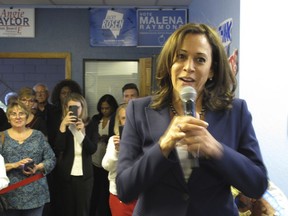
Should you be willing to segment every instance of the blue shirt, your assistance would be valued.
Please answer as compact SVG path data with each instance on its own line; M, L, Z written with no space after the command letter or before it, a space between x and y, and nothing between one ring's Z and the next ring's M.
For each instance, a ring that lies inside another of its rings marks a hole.
M23 142L25 143L20 144L15 140L10 137L6 129L5 134L5 140L3 145L0 151L6 163L14 163L28 157L34 160L36 164L43 163L44 165L45 175L51 172L55 166L56 162L55 154L46 139L42 132L37 130L33 130L32 134ZM50 201L48 186L46 177L43 178L24 186L18 188L9 192L4 195L7 200L9 204L9 208L14 209L30 209L40 207L46 203ZM13 169L9 171L8 170L7 175L10 181L11 185L28 177L22 173L22 169Z

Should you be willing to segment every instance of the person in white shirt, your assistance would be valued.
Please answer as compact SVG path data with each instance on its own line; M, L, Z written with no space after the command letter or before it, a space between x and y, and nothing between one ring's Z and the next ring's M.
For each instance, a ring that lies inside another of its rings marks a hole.
M105 169L109 172L108 176L109 182L109 192L110 190L109 205L111 210L112 216L131 216L133 212L134 207L136 203L136 200L130 203L126 204L122 202L119 199L117 195L116 184L115 179L116 181L116 170L118 159L119 149L120 145L121 126L123 127L125 123L127 103L124 103L119 106L116 112L114 129L115 135L110 137L108 143L106 153L102 161L102 165L104 169Z
M0 155L0 190L7 187L10 181L9 180L6 174L5 164L4 161L4 157L3 159L2 155Z

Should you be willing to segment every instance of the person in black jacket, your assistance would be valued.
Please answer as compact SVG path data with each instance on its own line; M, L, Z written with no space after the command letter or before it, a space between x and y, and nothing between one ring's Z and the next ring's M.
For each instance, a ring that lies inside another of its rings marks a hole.
M93 173L91 155L97 150L98 135L95 131L97 130L97 126L94 121L89 121L88 116L87 103L83 96L77 93L71 93L65 100L63 106L63 115L57 136L56 135L55 147L56 155L58 155L58 161L56 167L56 179L59 184L58 191L59 196L57 202L60 212L56 215L66 216L89 216L90 202L93 184ZM68 111L70 106L77 106L77 116L72 115L72 111Z
M105 94L98 100L97 107L98 113L92 117L92 120L96 122L97 126L97 130L95 132L99 134L99 140L97 144L97 151L92 155L92 159L94 178L94 183L92 196L91 201L91 209L90 216L110 216L111 214L109 203L109 187L108 172L102 166L102 160L106 152L109 137L114 134L114 122L111 122L111 117L116 111L118 107L118 104L116 100L113 96L109 94Z

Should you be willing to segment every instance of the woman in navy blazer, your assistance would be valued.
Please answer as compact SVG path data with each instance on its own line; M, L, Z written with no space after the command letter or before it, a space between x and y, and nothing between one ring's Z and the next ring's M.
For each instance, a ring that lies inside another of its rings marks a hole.
M267 188L267 173L262 158L258 142L253 128L251 115L244 100L234 98L234 93L236 86L236 81L229 65L225 51L216 31L204 24L196 24L190 23L181 27L172 34L165 44L158 58L157 71L156 77L159 89L152 96L133 100L129 103L126 114L126 123L122 134L116 180L118 196L125 203L139 198L132 216L195 216L238 216L238 211L231 193L232 185L250 198L260 198ZM195 104L195 117L184 113L184 104L190 103ZM187 93L189 99L185 98Z

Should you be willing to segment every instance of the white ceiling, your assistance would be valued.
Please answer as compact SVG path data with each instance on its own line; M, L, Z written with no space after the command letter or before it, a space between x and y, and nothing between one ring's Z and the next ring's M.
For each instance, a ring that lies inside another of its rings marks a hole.
M46 7L109 7L111 6L130 7L171 7L177 8L182 7L188 7L193 0L24 0L0 0L0 6L11 7L33 7L37 8Z

